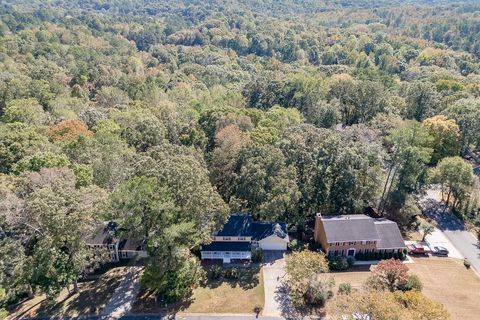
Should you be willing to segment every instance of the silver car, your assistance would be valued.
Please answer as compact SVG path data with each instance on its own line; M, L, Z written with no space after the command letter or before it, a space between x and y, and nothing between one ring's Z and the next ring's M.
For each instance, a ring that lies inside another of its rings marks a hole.
M446 248L439 246L433 246L431 251L432 255L443 256L448 256L449 252Z

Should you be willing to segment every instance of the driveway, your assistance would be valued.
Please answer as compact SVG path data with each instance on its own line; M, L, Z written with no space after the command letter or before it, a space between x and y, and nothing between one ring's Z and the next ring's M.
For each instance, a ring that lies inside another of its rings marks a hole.
M478 245L478 240L465 227L462 221L459 219L447 209L445 211L445 206L439 202L440 197L437 190L429 190L426 196L420 201L424 214L437 222L437 227L443 234L453 245L457 250L460 257L464 257L468 259L477 273L480 273L480 249Z
M113 295L107 304L102 311L100 317L102 319L118 319L129 312L136 297L140 289L140 277L142 268L138 267L130 267L129 271L124 277L124 278L115 291Z
M285 266L284 252L280 251L264 251L264 255L263 259L264 265L262 269L263 273L265 297L265 305L262 314L266 316L281 316L281 310L280 301L277 297L277 292L283 282L285 274L284 268Z
M268 319L272 317L283 319L294 320L303 319L303 316L297 313L290 300L287 286L285 282L285 253L278 251L264 251L264 259L263 272L265 296L265 304L262 312L262 316Z

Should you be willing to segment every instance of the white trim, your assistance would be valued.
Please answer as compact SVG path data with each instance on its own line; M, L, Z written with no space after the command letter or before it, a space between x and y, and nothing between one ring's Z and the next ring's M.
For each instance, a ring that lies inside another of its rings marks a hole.
M348 250L347 248L346 257L350 256L348 254L350 250L353 250L354 252L352 256L353 257L355 257L356 251L356 249L354 248L349 248Z

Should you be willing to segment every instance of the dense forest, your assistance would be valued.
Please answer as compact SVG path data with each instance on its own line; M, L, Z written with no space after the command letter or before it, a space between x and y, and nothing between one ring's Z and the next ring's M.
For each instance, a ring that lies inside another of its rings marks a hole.
M432 182L442 185L448 203L464 220L479 223L480 189L472 169L480 147L480 5L479 1L322 0L128 1L5 0L0 5L0 282L10 303L40 290L52 297L97 265L85 249L85 239L102 221L114 221L123 226L126 234L143 240L150 255L141 283L172 300L182 297L197 279L198 259L194 253L233 212L250 212L258 220L287 222L292 229L301 230L315 214L356 214L369 208L399 223L405 230L411 227L412 218L420 212L415 200Z

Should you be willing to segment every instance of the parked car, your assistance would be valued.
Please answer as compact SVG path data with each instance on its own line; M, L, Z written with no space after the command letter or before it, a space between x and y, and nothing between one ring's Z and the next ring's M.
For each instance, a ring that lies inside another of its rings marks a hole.
M414 244L407 245L408 253L410 254L421 255L427 255L429 250L425 248L422 244L418 243L412 243Z
M439 246L434 246L432 249L432 255L443 256L448 256L449 252L446 248Z

